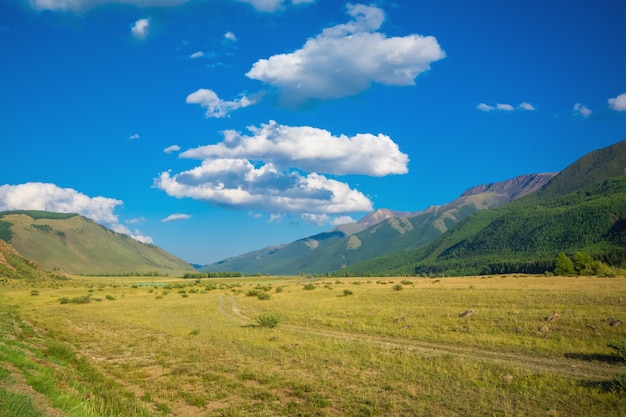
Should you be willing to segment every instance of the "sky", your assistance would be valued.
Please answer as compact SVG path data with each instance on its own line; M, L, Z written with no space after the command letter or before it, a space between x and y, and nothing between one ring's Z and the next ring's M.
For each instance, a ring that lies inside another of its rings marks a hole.
M204 265L264 247L287 243L357 220L376 208L415 212L451 201L472 186L502 181L524 174L560 171L586 153L626 139L626 2L611 0L448 1L386 0L360 3L331 0L0 0L0 210L31 209L78 213L116 231L156 245L192 263Z

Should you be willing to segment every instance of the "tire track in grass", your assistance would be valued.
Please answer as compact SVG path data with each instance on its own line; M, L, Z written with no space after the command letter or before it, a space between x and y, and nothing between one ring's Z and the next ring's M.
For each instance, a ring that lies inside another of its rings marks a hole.
M591 363L580 360L568 358L553 358L487 350L476 347L466 347L416 340L332 330L312 328L303 326L287 324L281 324L279 328L288 331L336 340L349 341L373 345L390 349L406 349L413 354L442 356L449 355L465 360L480 362L486 362L509 367L529 369L539 373L558 374L584 380L598 382L607 381L622 373L626 373L626 365L621 365L601 363ZM218 311L225 316L237 321L243 325L253 324L253 320L242 313L238 307L235 299L231 296L227 295L230 306L227 311L225 307L226 301L223 296L219 296Z

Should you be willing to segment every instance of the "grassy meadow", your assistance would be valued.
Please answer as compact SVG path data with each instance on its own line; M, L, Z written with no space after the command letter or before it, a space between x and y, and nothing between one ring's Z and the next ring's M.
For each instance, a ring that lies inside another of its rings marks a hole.
M155 277L119 278L78 277L40 282L0 279L0 416L489 416L626 416L626 362L608 344L626 342L626 278L497 276L462 278L369 278L353 279L278 277L187 280Z

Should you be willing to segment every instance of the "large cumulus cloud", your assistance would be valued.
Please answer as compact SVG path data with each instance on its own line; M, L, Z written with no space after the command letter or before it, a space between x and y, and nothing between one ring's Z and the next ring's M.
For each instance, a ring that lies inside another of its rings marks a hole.
M403 86L413 85L417 76L430 68L430 64L446 57L435 37L413 34L401 37L389 37L378 31L384 21L384 12L375 6L357 5L349 4L347 12L352 19L350 22L327 28L320 34L306 42L301 49L288 53L278 54L266 59L258 60L246 74L249 78L259 80L277 89L284 104L297 105L316 99L326 100L355 95L367 89L374 83L386 85Z
M155 181L154 186L179 199L185 197L205 201L214 205L253 210L261 210L276 214L294 214L306 220L321 217L315 215L370 211L373 203L361 192L352 188L346 183L325 175L356 175L381 176L393 174L403 174L407 172L408 158L389 137L384 135L360 134L350 137L344 135L334 136L326 130L307 126L296 127L282 125L272 121L259 127L249 127L250 136L236 131L226 131L222 142L191 149L181 153L179 157L203 160L200 166L179 173L163 172Z

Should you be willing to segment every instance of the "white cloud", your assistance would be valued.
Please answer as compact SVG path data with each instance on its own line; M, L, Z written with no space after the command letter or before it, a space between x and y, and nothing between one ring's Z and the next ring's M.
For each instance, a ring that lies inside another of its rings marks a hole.
M494 106L485 103L481 103L475 107L477 109L485 112L489 112L495 110L503 111L508 112L514 111L516 109L513 105L505 103L498 103ZM527 102L523 102L518 105L517 109L520 109L528 111L534 111L535 107L531 104Z
M304 213L300 215L300 217L303 221L319 226L323 226L329 222L329 216L326 214L320 214Z
M119 223L118 217L114 213L114 209L124 203L119 200L103 197L91 197L69 188L62 188L50 183L33 182L17 185L0 185L0 211L13 210L39 210L66 213L77 213L107 227L116 232L126 234L142 242L152 243L151 238L141 235L138 231L132 232L127 228Z
M138 134L134 134L128 137L130 138L128 139L132 140L139 139L140 137L140 135Z
M626 93L623 93L618 95L618 96L614 98L610 98L608 101L609 106L612 110L619 111L626 111Z
M193 0L28 0L33 8L39 10L68 11L73 11L84 10L106 4L125 4L140 7L169 7L178 6ZM314 2L314 0L234 0L235 1L249 3L259 11L268 12L274 12L284 7L285 3L291 3L295 5Z
M377 31L384 21L384 13L379 7L349 4L347 12L353 20L346 23L324 29L321 34L308 40L301 49L291 53L275 55L267 59L262 59L253 64L246 76L263 82L279 90L283 104L290 105L300 105L310 100L321 99L332 99L355 95L367 89L374 83L386 85L403 86L414 85L417 76L430 68L430 64L445 57L445 54L434 37L414 34L402 37L389 37Z
M172 145L166 148L165 148L163 152L170 154L171 153L180 151L180 146L176 145Z
M270 163L256 167L250 161L243 159L207 159L198 167L173 175L169 172L163 172L155 181L155 186L173 197L182 198L186 197L208 202L212 205L253 210L261 210L273 213L337 213L371 211L372 207L370 200L358 191L350 189L347 184L313 173L304 176L296 172L280 172Z
M200 89L195 92L188 95L186 99L186 103L191 104L197 104L207 109L206 114L206 118L222 118L227 116L230 112L238 109L247 107L257 103L245 96L242 96L239 100L229 101L221 100L213 90L207 89Z
M199 51L192 53L189 57L193 59L199 58L204 56L204 52L200 51Z
M133 218L126 221L127 224L136 224L141 223L146 221L146 218L142 216L143 217Z
M536 110L534 106L531 104L527 102L523 102L517 107L525 110L530 111L534 111Z
M282 170L295 168L309 172L319 172L338 175L355 174L378 176L407 173L408 156L400 151L398 145L385 135L360 134L350 137L344 135L334 136L327 130L306 126L294 127L277 124L274 120L259 127L248 127L253 136L246 136L231 130L224 132L225 141L214 145L208 145L188 150L179 155L184 158L204 159L213 158L223 158L242 159L268 162Z
M126 4L141 7L148 7L153 6L166 7L177 6L187 2L189 0L28 0L32 7L38 10L69 11L73 11L84 10L99 6L106 4Z
M336 175L357 174L376 176L407 173L408 158L389 137L384 135L360 134L350 137L344 135L334 136L326 130L310 127L290 127L271 122L260 127L249 127L250 137L234 131L224 131L224 141L218 144L199 147L181 153L179 157L201 159L201 165L181 173L162 172L153 185L176 198L191 198L207 202L214 205L280 214L291 214L312 222L322 221L322 215L372 211L372 203L367 197L347 184L320 174L325 173ZM330 221L327 216L323 221Z
M259 11L268 12L273 12L278 10L283 7L284 7L285 3L291 3L295 5L314 2L315 0L259 0L236 0L238 1L250 4Z
M497 110L506 111L514 111L514 107L513 106L509 104L498 103L496 104L496 108Z
M187 214L177 213L176 214L172 214L161 220L162 223L169 222L183 220L185 220L191 218L191 215Z
M146 38L149 32L150 26L150 20L147 18L142 18L135 21L131 28L132 35L137 39L142 40Z
M580 103L576 103L573 108L574 114L580 116L584 118L588 118L591 114L592 110Z
M224 34L224 38L230 41L236 41L237 39L237 38L233 32L229 31Z
M338 217L334 217L331 221L332 224L337 226L345 224L349 224L354 223L357 221L350 216L336 216Z

